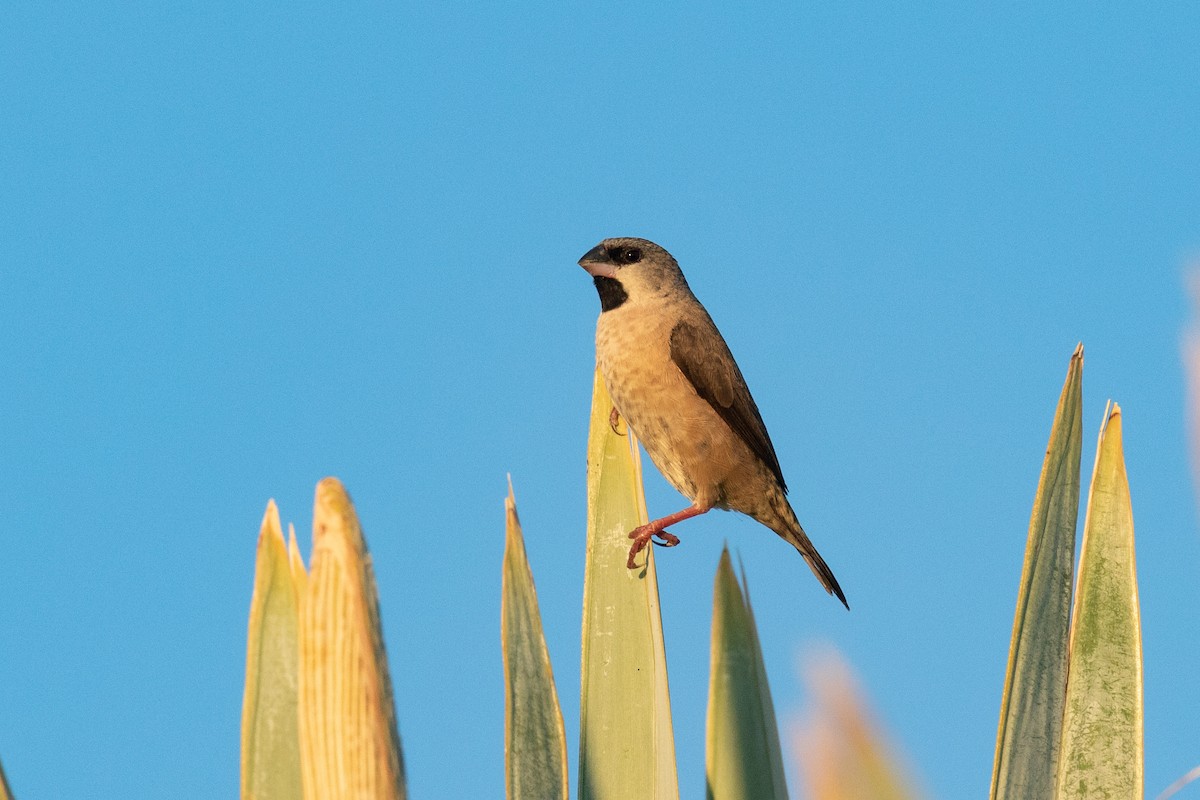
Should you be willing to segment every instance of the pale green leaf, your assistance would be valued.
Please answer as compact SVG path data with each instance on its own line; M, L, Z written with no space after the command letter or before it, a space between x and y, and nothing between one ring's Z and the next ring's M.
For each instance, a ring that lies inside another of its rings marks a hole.
M1087 507L1070 638L1070 658L1057 793L1059 800L1104 800L1144 797L1142 658L1132 510L1123 454L1121 409L1113 403L1102 428Z
M722 551L714 583L714 600L706 745L706 771L707 797L712 800L788 800L779 737L757 631L748 597L739 586L726 548Z
M255 579L248 626L246 674L242 714L241 797L245 800L300 800L302 793L298 728L297 697L299 596L292 564L283 538L277 506L271 500L266 510L258 540Z
M664 647L652 548L645 550L645 567L631 570L625 566L630 543L627 533L646 520L635 438L621 422L622 435L614 432L610 425L611 401L598 371L595 375L588 448L588 521L582 641L579 800L607 800L633 798L640 800L678 800L678 790Z
M501 633L506 695L506 795L509 800L548 800L568 798L568 775L564 725L544 636L532 573L527 558L524 541L510 481L506 507L506 540L502 577Z
M1055 785L1067 674L1067 649L1080 483L1083 345L1079 345L1071 358L1067 376L1059 399L1031 515L1000 714L991 791L992 800L1022 800L1051 797Z

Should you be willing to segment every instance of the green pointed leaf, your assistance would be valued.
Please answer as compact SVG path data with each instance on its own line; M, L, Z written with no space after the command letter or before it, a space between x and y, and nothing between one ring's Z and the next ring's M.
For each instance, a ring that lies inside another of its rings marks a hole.
M283 537L277 507L272 500L266 510L258 540L256 569L249 624L242 725L241 797L245 800L298 800L302 797L297 704L299 592L296 578L303 579L303 565L290 559Z
M652 547L646 549L646 567L632 570L625 567L629 548L628 532L647 521L636 444L632 433L620 422L622 434L615 433L610 426L611 400L597 370L595 376L588 449L588 521L583 623L579 787L579 800L611 800L616 797L643 800L678 800L678 791L664 647Z
M1083 345L1074 352L1058 403L1031 515L999 721L991 791L992 800L1022 800L1051 796L1055 785L1067 673L1067 649L1080 483Z
M510 800L548 800L569 798L565 731L542 626L533 578L528 562L521 528L510 481L506 507L506 539L502 578L502 642L506 695L506 797Z
M1142 658L1132 510L1123 454L1120 407L1112 404L1102 428L1089 495L1076 591L1070 642L1070 667L1067 685L1057 796L1060 800L1142 798L1144 780Z
M726 547L722 552L714 582L714 602L707 723L706 761L707 797L711 800L787 800L788 796L779 737L757 631L748 596L738 584Z

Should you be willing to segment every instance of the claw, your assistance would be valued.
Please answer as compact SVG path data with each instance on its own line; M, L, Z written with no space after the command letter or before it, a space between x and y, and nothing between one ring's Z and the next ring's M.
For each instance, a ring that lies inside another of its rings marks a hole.
M680 539L670 532L663 530L657 530L653 524L647 524L634 529L628 536L634 541L630 549L627 566L630 570L636 568L635 557L652 542L657 545L665 547L672 547L680 544ZM653 542L655 538L661 539L661 542Z
M680 544L680 539L666 530L667 526L707 512L711 507L693 505L678 512L637 527L628 534L629 538L633 540L626 566L630 569L636 569L635 558L655 537L663 541L654 543L666 547L672 547Z
M620 417L619 413L616 407L614 405L611 410L609 420L610 426L614 433L618 435L624 435L618 428Z
M674 547L680 543L680 539L676 536L666 531L662 531L654 535L658 538L663 540L660 542L654 542L655 545L666 547Z
M629 533L628 538L642 540L644 540L642 547L653 538L657 538L662 539L662 542L654 542L654 544L667 547L675 546L680 543L680 539L676 536L668 531L664 530L660 531L652 529L652 526L646 525L635 529Z
M646 546L646 540L640 540L634 542L630 549L629 555L627 561L627 568L631 570L636 569L635 559L638 553Z

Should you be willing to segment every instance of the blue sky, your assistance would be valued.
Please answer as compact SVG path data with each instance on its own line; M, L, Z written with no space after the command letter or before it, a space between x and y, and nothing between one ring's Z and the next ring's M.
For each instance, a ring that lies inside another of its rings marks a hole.
M5 517L0 586L0 756L19 797L230 797L236 792L245 627L258 523L271 496L308 546L312 491L320 477L337 474L353 494L375 558L412 796L423 798L500 797L503 761L499 602L505 474L512 472L573 754L577 738L586 440L597 296L575 260L605 236L644 235L671 249L737 355L771 432L798 514L846 590L853 612L826 597L791 548L750 520L715 513L678 527L684 546L658 554L682 793L701 795L711 580L724 540L745 560L780 718L785 727L805 703L797 665L815 645L835 644L857 668L884 722L936 798L980 797L986 790L1027 521L1055 402L1075 342L1085 342L1085 477L1107 398L1121 402L1137 533L1145 660L1147 794L1152 796L1199 761L1198 523L1187 447L1180 339L1190 316L1183 278L1200 247L1200 13L1187 3L1084 10L1052 6L713 4L463 4L258 7L131 2L107 9L81 3L0 8L0 431L0 501ZM684 501L648 470L650 512L676 511Z

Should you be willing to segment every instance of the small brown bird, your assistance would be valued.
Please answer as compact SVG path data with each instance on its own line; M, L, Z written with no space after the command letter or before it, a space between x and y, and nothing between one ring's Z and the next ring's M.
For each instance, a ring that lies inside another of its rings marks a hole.
M606 238L578 261L593 278L602 304L596 332L597 362L615 408L639 438L650 458L670 483L693 503L690 507L632 530L628 568L635 568L635 557L655 536L671 547L680 541L664 528L716 508L742 512L774 531L799 551L827 591L849 607L837 580L804 531L785 496L787 490L778 460L758 409L729 348L704 307L694 296L673 256L653 242L636 238Z

